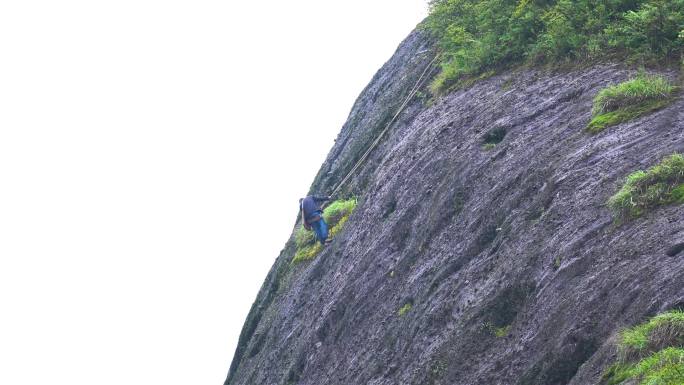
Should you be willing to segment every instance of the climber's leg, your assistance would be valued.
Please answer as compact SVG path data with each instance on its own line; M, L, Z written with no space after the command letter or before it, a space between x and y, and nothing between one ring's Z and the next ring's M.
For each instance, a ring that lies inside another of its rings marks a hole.
M321 244L325 244L326 241L328 236L328 229L327 224L323 218L321 216L321 219L313 223L312 222L312 227L315 233L317 238Z

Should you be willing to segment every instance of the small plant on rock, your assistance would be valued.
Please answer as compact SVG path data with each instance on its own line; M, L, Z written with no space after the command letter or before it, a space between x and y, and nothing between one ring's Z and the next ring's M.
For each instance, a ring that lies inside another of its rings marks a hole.
M404 304L398 311L397 313L399 317L403 316L411 310L412 306L413 306L411 302L407 302L409 303Z
M674 87L668 80L661 76L651 75L640 73L637 77L628 81L607 87L598 93L593 102L593 114L595 115L628 107L647 101L667 98L674 92Z
M665 158L662 162L646 171L639 170L629 175L621 189L609 199L608 205L614 212L619 219L633 218L641 216L647 209L662 205L677 203L678 204L684 203L684 157L680 154L674 154Z
M632 120L655 111L666 106L672 102L672 95L676 89L668 80L661 76L642 74L633 79L616 85L610 86L600 91L594 99L592 112L593 118L586 129L591 133L597 133L608 127Z

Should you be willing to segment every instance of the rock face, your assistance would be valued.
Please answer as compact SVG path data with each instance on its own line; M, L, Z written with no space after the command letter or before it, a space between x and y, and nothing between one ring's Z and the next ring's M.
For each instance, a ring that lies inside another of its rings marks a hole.
M245 324L226 384L304 385L571 384L599 384L602 372L614 357L611 338L622 327L630 326L664 310L684 306L684 205L661 207L622 225L616 225L605 203L631 171L648 168L673 152L684 152L684 101L680 96L669 108L591 136L582 130L590 119L592 99L602 87L633 77L635 70L618 64L607 64L556 72L528 69L499 74L428 103L421 91L338 195L358 197L358 206L341 234L314 261L291 265L295 245L290 240L272 267ZM387 123L435 53L428 39L414 31L361 94L311 189L317 193L329 192ZM483 142L499 142L485 150ZM662 71L673 80L677 73Z

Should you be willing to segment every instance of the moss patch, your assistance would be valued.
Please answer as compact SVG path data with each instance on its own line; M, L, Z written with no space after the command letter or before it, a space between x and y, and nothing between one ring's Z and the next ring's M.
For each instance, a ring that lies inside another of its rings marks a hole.
M507 325L499 327L495 326L492 322L484 322L482 325L483 330L487 333L497 338L502 338L508 336L510 332L512 325Z
M680 154L673 154L646 171L640 170L629 175L626 179L624 184L618 192L609 199L608 205L619 219L640 217L647 209L663 205L684 203L684 157Z
M587 131L592 134L596 134L609 127L634 120L642 116L645 116L670 105L674 100L672 97L664 100L649 101L641 103L637 105L623 108L617 110L595 115L586 128Z
M411 310L412 306L413 306L411 302L409 302L405 304L397 311L397 315L401 317L402 316L403 316Z
M337 200L325 208L323 212L323 217L329 227L329 238L336 236L344 227L351 214L356 207L357 203L356 199L350 199L348 200ZM323 247L316 239L313 231L306 230L302 225L295 233L295 243L297 248L292 263L296 263L313 259L322 251Z

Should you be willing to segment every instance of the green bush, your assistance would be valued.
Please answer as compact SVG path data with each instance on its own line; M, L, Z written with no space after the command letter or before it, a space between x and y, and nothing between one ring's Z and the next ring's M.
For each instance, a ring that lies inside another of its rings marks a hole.
M636 60L649 61L678 58L684 51L684 38L682 28L684 24L684 0L549 0L430 0L430 15L422 25L437 41L442 52L441 63L442 71L433 82L432 89L435 93L443 92L464 77L474 76L490 70L522 63L554 63L580 59L602 59L610 55L618 55Z
M600 91L594 99L593 108L593 114L595 115L637 105L647 101L668 99L674 91L675 88L668 80L661 76L639 74L636 78L616 85L610 86Z
M609 26L606 30L610 46L638 53L643 57L665 57L680 53L684 42L681 32L684 16L684 0L651 0L649 1L637 1L641 5L636 9L627 11L623 16L623 21Z
M326 207L323 211L323 217L329 228L329 237L333 237L339 233L346 223L349 217L355 208L357 203L356 199L351 199L347 200L337 200ZM302 225L295 231L295 244L297 248L292 263L314 259L323 248L319 241L317 242L313 231L306 230Z
M603 377L604 382L610 385L621 384L629 380L637 381L632 383L654 385L680 385L684 383L684 311L674 310L656 316L645 323L622 331L618 340L618 349L619 353L618 362L607 370Z
M647 209L658 206L675 203L684 203L684 157L680 154L674 154L667 157L657 165L652 167L646 171L639 170L629 175L621 189L609 199L608 205L620 219L637 217L643 214Z

